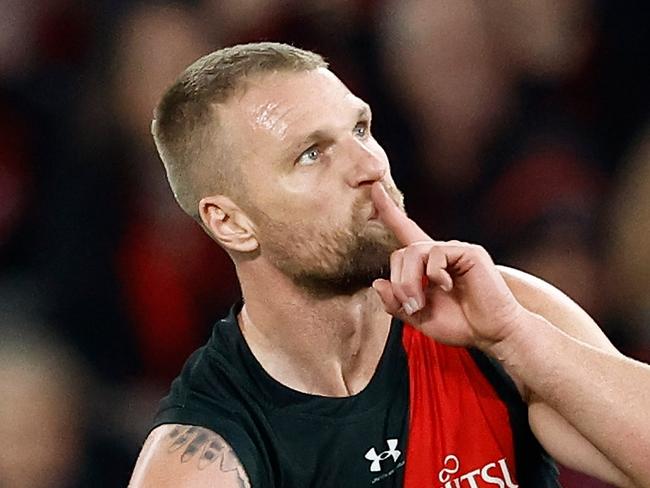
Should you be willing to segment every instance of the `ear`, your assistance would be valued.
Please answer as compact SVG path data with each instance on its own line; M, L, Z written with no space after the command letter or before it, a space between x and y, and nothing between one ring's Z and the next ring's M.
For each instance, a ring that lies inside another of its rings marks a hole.
M259 247L254 224L243 211L229 198L223 195L216 195L202 198L199 203L199 214L204 225L209 232L225 249L242 253L255 251Z

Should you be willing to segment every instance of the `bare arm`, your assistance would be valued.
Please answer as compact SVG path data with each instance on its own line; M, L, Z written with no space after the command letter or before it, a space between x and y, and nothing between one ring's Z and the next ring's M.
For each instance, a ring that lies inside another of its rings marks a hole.
M138 459L128 488L206 488L211 487L228 488L251 488L247 475L232 449L220 435L201 427L172 424L160 426L153 430L145 442Z
M526 387L519 378L513 378L529 405L529 422L535 435L549 453L558 461L567 466L618 486L625 487L635 486L629 479L568 421L538 395ZM499 270L518 301L529 310L542 316L567 334L585 343L613 354L620 354L589 315L568 297L551 285L526 273L498 265Z
M625 357L617 351L591 318L580 307L554 287L529 275L508 268L498 267L518 301L528 309L541 317L531 316L527 324L511 342L502 344L495 351L517 382L522 385L529 404L529 419L531 427L540 441L553 457L564 464L619 486L650 486L650 402L650 367Z
M650 367L619 354L601 334L591 319L565 296L546 284L531 285L524 280L496 268L490 256L482 247L457 241L442 242L433 240L393 202L379 182L371 187L371 195L379 217L405 247L391 254L391 280L377 279L373 284L387 312L413 325L432 338L448 345L477 347L501 361L523 390L529 402L531 426L547 449L568 464L598 475L622 486L650 486Z

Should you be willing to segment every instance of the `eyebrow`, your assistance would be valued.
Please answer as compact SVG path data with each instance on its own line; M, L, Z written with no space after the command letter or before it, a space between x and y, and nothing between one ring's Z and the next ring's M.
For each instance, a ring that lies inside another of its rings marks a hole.
M325 139L329 136L328 131L317 129L310 133L303 137L302 137L286 151L286 156L287 158L291 157L304 146L312 142ZM356 116L357 119L366 119L370 120L372 117L372 112L370 107L367 103L363 102L363 104L358 108Z
M366 103L364 102L362 106L360 107L358 111L357 118L361 119L362 118L366 118L370 119L372 116L372 112L370 106Z

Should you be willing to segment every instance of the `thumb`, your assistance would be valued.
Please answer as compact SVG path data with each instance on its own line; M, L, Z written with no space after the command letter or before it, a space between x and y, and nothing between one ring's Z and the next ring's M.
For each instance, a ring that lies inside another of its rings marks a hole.
M387 313L394 315L398 314L401 307L401 303L393 293L391 282L384 279L377 279L372 284L373 289L376 291L382 302Z

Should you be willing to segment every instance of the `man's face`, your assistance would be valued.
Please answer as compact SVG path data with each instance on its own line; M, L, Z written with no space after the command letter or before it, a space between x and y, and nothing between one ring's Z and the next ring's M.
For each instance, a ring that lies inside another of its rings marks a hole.
M370 133L370 108L356 97L327 69L297 73L271 73L247 79L245 91L227 102L220 110L230 154L240 166L246 189L246 200L242 205L256 225L261 258L266 259L301 286L319 295L350 294L370 285L374 279L388 274L390 253L400 246L393 233L373 217L374 211L370 196L371 184L379 180L398 204L403 207L402 197L391 178L386 154Z

